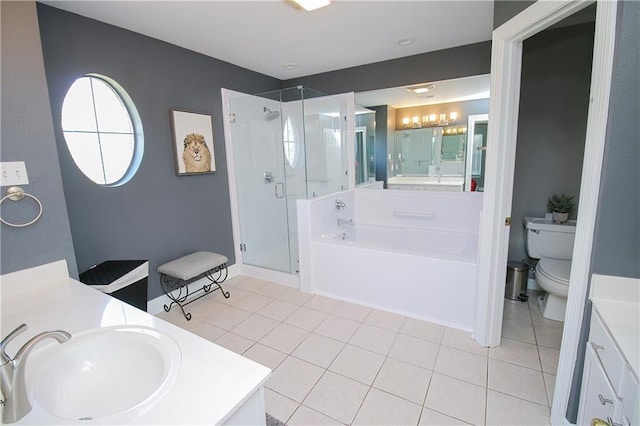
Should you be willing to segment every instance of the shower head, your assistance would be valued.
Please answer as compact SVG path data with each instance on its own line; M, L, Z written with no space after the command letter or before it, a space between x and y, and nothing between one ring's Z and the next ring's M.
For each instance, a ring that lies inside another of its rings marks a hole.
M280 112L278 111L273 111L266 107L264 107L263 110L266 114L266 120L273 120L279 117L280 116Z

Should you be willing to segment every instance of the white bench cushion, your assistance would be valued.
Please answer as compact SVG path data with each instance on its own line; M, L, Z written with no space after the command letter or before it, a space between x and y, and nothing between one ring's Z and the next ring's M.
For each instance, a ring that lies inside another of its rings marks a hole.
M228 258L220 254L209 252L199 251L164 264L158 267L157 271L162 274L166 275L186 281L205 272L215 268L227 262Z

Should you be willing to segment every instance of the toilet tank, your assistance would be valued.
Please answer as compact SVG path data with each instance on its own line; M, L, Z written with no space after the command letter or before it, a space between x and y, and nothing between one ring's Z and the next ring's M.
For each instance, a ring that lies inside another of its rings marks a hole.
M524 217L523 224L525 228L525 245L528 256L536 259L547 258L565 260L569 260L572 258L575 236L576 221L574 220L564 224L557 224L550 220L546 220L543 218Z

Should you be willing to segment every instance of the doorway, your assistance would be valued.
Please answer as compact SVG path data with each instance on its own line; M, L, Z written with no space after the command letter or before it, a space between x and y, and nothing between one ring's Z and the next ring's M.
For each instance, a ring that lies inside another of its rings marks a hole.
M523 41L589 5L588 2L559 1L555 2L537 2L493 32L490 115L493 125L490 131L486 161L489 172L486 177L479 250L478 293L474 339L483 346L494 346L500 343L501 325L511 209L516 146L513 142L517 136L517 115L519 108L520 80ZM590 267L590 258L594 231L608 111L614 48L617 4L613 2L599 2L597 9L590 100L581 183L580 202L566 316L551 420L552 424L567 423L565 416L578 344Z

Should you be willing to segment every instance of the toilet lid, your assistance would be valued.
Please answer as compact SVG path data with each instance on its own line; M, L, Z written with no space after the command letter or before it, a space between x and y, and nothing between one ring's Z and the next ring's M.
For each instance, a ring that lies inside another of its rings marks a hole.
M553 279L560 282L567 284L569 283L570 272L571 266L571 261L567 260L549 259L545 258L540 260L536 266L536 270L543 274L548 276Z

